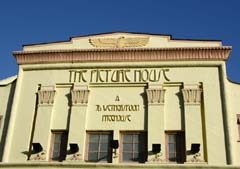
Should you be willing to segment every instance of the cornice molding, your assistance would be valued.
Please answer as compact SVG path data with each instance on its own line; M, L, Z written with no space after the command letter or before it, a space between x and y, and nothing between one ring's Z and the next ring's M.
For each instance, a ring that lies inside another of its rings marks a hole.
M222 47L202 47L180 48L135 48L113 49L94 49L72 50L57 50L35 51L17 51L13 52L18 64L29 64L52 63L59 63L63 62L67 63L78 62L96 62L106 61L110 62L123 61L121 62L128 61L157 61L163 60L161 61L179 60L227 60L231 51L231 46L224 46Z

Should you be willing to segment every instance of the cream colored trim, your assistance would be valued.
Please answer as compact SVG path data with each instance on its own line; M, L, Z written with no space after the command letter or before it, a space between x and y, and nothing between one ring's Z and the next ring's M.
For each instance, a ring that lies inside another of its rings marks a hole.
M185 104L200 104L201 102L201 97L202 89L182 89L183 96Z
M97 62L103 61L107 61L111 62L116 61L141 61L172 60L227 60L231 51L231 47L227 46L222 47L205 47L183 48L150 48L132 49L128 48L120 49L104 49L66 50L60 50L38 51L16 51L12 53L16 58L18 64L44 63L69 62L76 62L99 61Z
M71 93L72 104L73 106L78 105L86 104L88 103L88 99L89 93L91 91L87 90L72 90Z
M12 76L5 79L0 80L0 86L4 86L7 85L11 83L17 79L17 75L13 76Z
M5 150L3 155L3 159L2 162L9 162L9 160L11 152L12 147L11 147L13 143L13 138L14 129L16 122L17 112L19 105L19 101L21 93L21 90L23 78L23 70L19 66L18 77L16 87L14 95L13 104L12 102L11 117L9 123L8 133L6 139Z
M54 86L43 86L42 85L41 90L38 91L38 105L53 105L54 101L54 97L56 92L54 89Z
M183 98L186 105L187 104L199 104L201 103L201 99L202 91L201 84L184 84L184 89L182 89Z
M40 90L39 92L38 90L39 103L37 104L42 105L46 104L48 105L52 105L54 102L55 91L45 90Z
M163 89L154 89L150 88L152 89L147 89L147 93L148 101L149 104L155 104L153 103L163 104L164 102L165 91L167 90Z

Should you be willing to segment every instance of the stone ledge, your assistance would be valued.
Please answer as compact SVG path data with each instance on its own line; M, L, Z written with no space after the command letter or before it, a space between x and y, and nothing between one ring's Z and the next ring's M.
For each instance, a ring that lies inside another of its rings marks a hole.
M210 165L204 164L206 165L200 164L115 164L91 163L85 164L87 163L78 163L70 162L72 163L64 162L28 162L24 163L0 163L0 168L2 169L9 168L7 169L24 168L37 168L41 169L48 168L61 168L65 169L78 168L122 168L129 169L146 168L155 169L159 168L164 169L172 169L170 168L177 169L239 169L240 167L240 166L224 165Z

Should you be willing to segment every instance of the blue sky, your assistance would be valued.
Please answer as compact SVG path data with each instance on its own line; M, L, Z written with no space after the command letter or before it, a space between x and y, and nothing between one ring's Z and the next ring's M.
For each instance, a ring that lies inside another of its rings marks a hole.
M240 1L236 0L117 0L43 0L39 1L29 0L6 0L0 2L0 79L2 79L17 74L18 66L12 54L13 51L22 49L22 45L27 44L56 41L68 40L70 37L91 34L120 31L131 32L142 32L158 34L171 34L173 38L192 39L205 39L222 40L224 45L233 47L231 55L227 63L227 70L229 78L234 81L240 82Z

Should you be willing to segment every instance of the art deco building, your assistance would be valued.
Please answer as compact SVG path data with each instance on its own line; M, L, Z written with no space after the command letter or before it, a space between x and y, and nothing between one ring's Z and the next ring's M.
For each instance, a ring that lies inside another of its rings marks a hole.
M221 41L205 40L185 40L173 39L168 35L160 35L118 32L78 37L74 37L67 41L27 45L24 46L22 51L13 52L19 66L19 72L17 76L0 81L0 137L1 141L0 150L1 168L60 168L92 168L96 167L127 168L224 168L240 168L240 86L228 80L225 65L231 51L231 47L222 45Z

